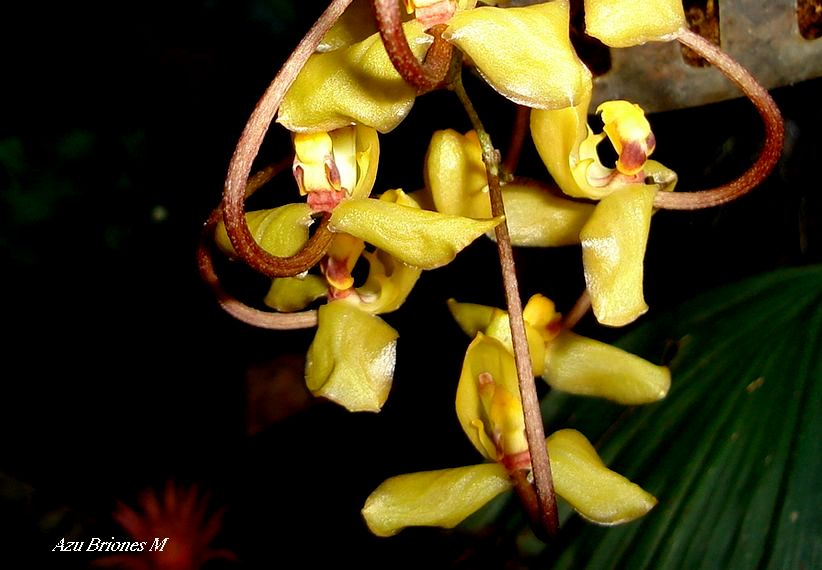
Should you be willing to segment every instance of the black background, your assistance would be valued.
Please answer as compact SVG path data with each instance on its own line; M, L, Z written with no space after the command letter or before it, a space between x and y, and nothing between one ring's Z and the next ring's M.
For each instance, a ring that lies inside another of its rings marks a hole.
M479 565L500 568L511 552L457 533L412 529L388 540L371 537L358 515L364 499L385 477L404 472L469 464L480 460L454 421L453 394L467 340L448 317L446 298L502 305L500 281L493 243L480 239L446 268L425 274L402 311L385 317L401 334L394 389L382 414L349 414L332 404L317 404L251 437L246 434L244 374L250 366L264 366L279 355L305 352L313 333L257 331L224 315L198 277L194 254L202 223L219 200L228 160L248 114L287 54L320 11L316 2L216 1L118 4L117 8L65 3L54 6L36 3L0 17L3 79L0 97L0 247L4 367L0 387L0 533L0 558L11 568L82 566L87 560L49 552L59 537L124 536L110 518L117 499L135 506L138 491L174 480L212 490L212 504L228 510L216 545L234 550L247 568L297 568L346 563L366 567ZM786 154L767 183L735 204L696 213L661 212L654 217L647 259L646 296L654 312L713 286L777 267L820 261L820 80L773 91L787 121ZM659 144L655 158L680 173L680 190L704 188L737 175L754 159L762 129L749 102L732 101L650 117ZM377 192L399 186L411 191L422 184L422 158L433 128L470 128L451 95L437 92L419 99L409 119L383 140ZM542 291L568 311L583 284L578 248L516 251L524 298ZM468 85L498 145L505 148L513 109L480 83L469 79ZM285 155L290 141L285 130L274 128L260 161ZM297 199L292 182L281 177L268 195L274 200ZM522 160L525 172L544 177L530 147ZM581 325L590 335L613 339L619 332L594 328L588 317Z

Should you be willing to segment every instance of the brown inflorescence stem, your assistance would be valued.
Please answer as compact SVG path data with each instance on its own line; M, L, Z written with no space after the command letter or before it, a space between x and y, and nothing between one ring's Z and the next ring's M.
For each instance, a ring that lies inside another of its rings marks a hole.
M200 276L211 288L215 295L221 308L233 317L247 324L260 328L276 330L290 330L316 327L318 320L317 310L311 310L294 313L280 313L264 311L251 307L226 292L219 280L213 264L211 243L214 229L222 216L222 212L218 207L212 214L206 223L198 246L197 255Z
M433 26L428 32L433 35L434 40L426 55L424 63L418 60L409 45L402 26L399 1L395 0L373 0L373 10L383 44L390 59L395 68L405 81L412 86L421 94L437 88L443 81L447 74L453 49L450 43L441 38L441 33L446 29L444 25Z
M516 114L510 142L503 165L504 175L512 176L518 165L526 136L529 132L531 107L517 105Z
M580 296L570 311L566 314L562 320L562 327L567 330L572 329L587 313L591 307L591 300L587 289L585 289Z
M245 304L225 291L216 272L212 257L214 230L223 215L221 208L216 208L211 214L204 226L197 249L198 268L201 277L212 289L221 307L229 314L241 321L259 328L279 330L289 330L313 327L317 325L317 310L312 310L295 313L278 313L258 310ZM267 166L248 179L244 194L247 199L280 172L289 167L292 161L291 157Z
M327 226L328 215L301 252L291 258L282 258L269 254L255 242L246 222L244 203L246 186L253 161L256 157L266 133L287 91L325 34L337 20L352 0L333 0L286 61L254 109L241 135L231 159L225 183L222 206L224 219L229 238L239 258L255 270L270 277L284 277L297 275L319 262L325 254L333 236Z
M501 266L519 386L524 413L525 425L538 508L538 524L535 531L544 537L551 537L556 534L558 526L557 508L539 401L536 390L526 334L513 254L507 221L503 220L495 229L496 242ZM492 216L505 216L499 174L499 157L466 92L458 75L451 87L459 97L468 114L480 140L489 187ZM519 495L524 496L521 489ZM529 506L525 504L526 511Z
M762 182L770 173L781 155L784 138L784 125L778 108L766 89L760 85L748 71L726 53L704 38L686 29L681 29L677 36L679 42L695 51L723 73L727 77L750 99L763 119L765 128L765 141L757 161L744 173L733 181L713 189L694 192L659 192L656 196L653 206L664 209L689 210L700 209L719 205L732 201L748 192Z

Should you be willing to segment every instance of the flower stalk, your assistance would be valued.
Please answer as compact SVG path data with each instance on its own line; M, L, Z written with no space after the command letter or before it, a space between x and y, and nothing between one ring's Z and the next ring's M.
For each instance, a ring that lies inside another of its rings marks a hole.
M744 173L732 181L712 189L693 192L659 192L655 197L654 206L661 209L694 210L716 206L730 202L744 195L758 185L771 173L781 154L784 140L784 124L778 108L768 93L745 68L711 42L683 27L675 38L682 44L692 49L714 66L739 88L753 103L763 120L765 129L765 141L757 161Z
M223 215L222 209L218 207L210 215L203 228L197 250L198 267L200 276L211 288L221 308L235 318L249 325L270 330L291 330L316 327L318 318L316 309L293 313L278 313L256 309L244 303L227 292L221 284L215 269L212 255L213 233ZM267 166L248 179L244 193L244 198L248 198L278 174L291 166L293 160L290 156L280 161Z
M531 518L539 522L533 529L544 538L555 536L558 526L558 517L549 456L545 443L545 436L526 334L511 242L507 223L505 220L494 228L509 319L520 393L524 413L526 437L531 458L531 465L536 496L537 514L533 516L533 504L521 481L514 477L515 486L526 510L531 511ZM479 137L488 180L492 215L505 216L499 173L499 153L495 148L464 88L459 75L451 86L464 106Z
M329 216L325 216L321 224L302 250L294 256L285 258L271 255L256 243L252 236L245 219L245 191L252 164L258 153L265 135L287 91L324 36L337 20L352 0L333 0L288 58L254 109L240 137L230 162L224 189L222 205L224 221L229 238L240 259L257 271L270 277L290 277L305 271L319 262L326 253L333 237L327 226Z
M444 24L433 26L428 32L434 36L434 41L427 53L424 62L420 62L411 50L402 27L399 3L395 0L374 0L372 5L374 14L382 41L392 63L397 71L407 83L416 89L419 95L437 88L446 78L453 49L451 44L442 39L441 34L445 28Z

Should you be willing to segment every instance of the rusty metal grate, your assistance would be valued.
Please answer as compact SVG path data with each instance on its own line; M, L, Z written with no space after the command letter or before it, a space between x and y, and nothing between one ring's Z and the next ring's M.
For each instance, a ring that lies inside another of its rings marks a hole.
M822 75L822 38L807 39L800 33L797 0L718 0L720 43L722 48L750 70L765 87L772 88L795 83ZM697 106L740 96L739 91L722 74L710 67L698 67L687 64L677 42L648 44L624 49L611 49L611 69L594 79L594 105L609 99L628 99L640 104L649 112Z

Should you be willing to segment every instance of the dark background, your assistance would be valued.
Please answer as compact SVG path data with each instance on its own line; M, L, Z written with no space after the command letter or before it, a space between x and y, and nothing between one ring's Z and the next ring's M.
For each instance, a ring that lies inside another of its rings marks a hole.
M4 364L0 389L0 567L81 567L87 560L49 552L59 537L125 537L110 518L118 499L134 507L138 491L173 480L211 490L211 504L227 508L217 545L237 552L244 568L311 567L327 563L382 567L451 565L500 567L513 551L460 533L412 529L388 540L370 537L358 513L366 497L385 477L404 472L469 464L479 460L454 419L453 396L466 339L448 317L445 298L502 305L493 243L478 240L449 267L425 274L402 311L385 317L401 334L394 389L382 414L349 414L332 404L317 404L248 436L246 370L276 369L279 356L305 353L313 333L256 331L223 314L197 273L194 253L202 224L219 199L230 154L248 115L279 66L319 12L317 2L213 1L122 3L116 8L71 3L31 5L0 17L3 79L0 113L0 249ZM778 267L819 262L821 254L819 177L822 82L815 80L773 91L787 122L786 154L769 181L749 196L729 206L693 213L661 212L654 217L646 267L647 298L654 312L714 286ZM650 117L659 145L654 157L680 173L680 190L705 188L739 174L754 158L762 136L758 118L748 102L732 101ZM419 99L409 120L384 138L377 191L399 186L411 191L422 184L422 159L432 128L470 128L450 94L435 93ZM568 311L583 284L578 248L516 251L524 298L542 291ZM499 146L505 147L513 109L477 81L467 83ZM288 133L274 127L260 161L272 161L288 152ZM272 200L297 199L293 183L281 177L269 191ZM618 332L596 328L586 318L582 330L601 338L614 338ZM543 177L530 147L523 159L524 170Z

